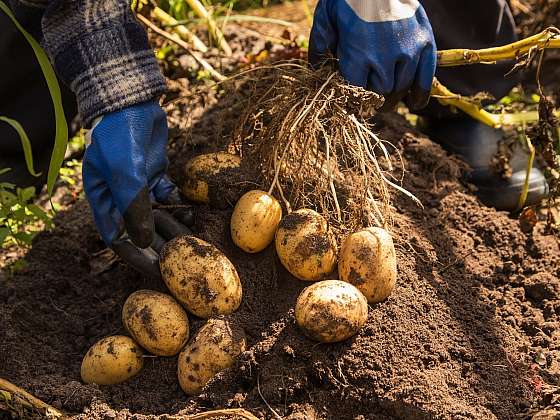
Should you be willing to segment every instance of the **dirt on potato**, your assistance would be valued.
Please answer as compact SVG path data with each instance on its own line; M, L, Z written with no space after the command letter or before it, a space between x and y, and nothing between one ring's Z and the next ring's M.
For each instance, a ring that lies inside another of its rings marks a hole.
M219 374L198 397L185 396L177 380L177 357L146 357L143 370L128 382L112 386L85 385L80 378L80 364L89 347L104 336L126 334L121 319L122 304L131 293L142 288L168 292L162 281L148 279L114 259L98 237L86 202L82 200L56 217L56 229L39 234L17 270L6 267L0 273L0 375L76 419L161 419L219 408L245 408L259 418L310 419L496 419L532 418L537 412L554 419L560 410L560 249L558 239L544 234L545 224L540 221L531 231L523 230L518 219L480 204L471 186L461 181L466 167L395 114L378 118L376 127L380 137L394 144L402 157L406 171L404 186L424 203L423 209L404 196L395 196L396 218L392 229L398 260L397 288L385 302L370 306L366 325L357 336L337 344L319 344L306 338L295 324L293 307L300 292L310 284L293 278L278 261L273 245L258 254L246 254L232 243L228 227L232 209L198 205L195 235L214 245L231 260L240 276L244 299L232 318L245 328L247 347L233 368ZM180 185L183 164L194 155L224 149L240 110L214 92L188 96L190 85L184 75L173 81L166 101L185 95L185 99L166 106L169 115L171 174ZM254 44L240 33L228 37L239 41L234 54ZM189 315L193 337L205 321Z

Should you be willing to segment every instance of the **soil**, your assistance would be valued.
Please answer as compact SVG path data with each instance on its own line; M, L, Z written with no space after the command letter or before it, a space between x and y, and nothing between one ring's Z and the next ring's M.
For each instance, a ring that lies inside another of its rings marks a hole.
M395 195L396 220L392 232L396 246L399 274L395 291L385 302L370 306L367 323L357 336L339 344L318 344L305 337L295 324L293 306L305 283L292 277L280 264L272 247L256 254L247 254L234 246L229 235L230 207L197 206L196 236L218 247L235 265L243 285L243 302L233 316L246 330L247 348L234 367L216 376L199 397L187 397L180 389L176 374L178 357L148 357L140 374L124 384L111 386L83 385L79 374L82 357L93 343L107 335L126 334L121 321L122 304L131 293L140 289L167 291L163 282L143 277L113 257L98 237L86 202L82 200L56 216L56 229L39 234L18 268L0 271L0 375L77 419L168 419L170 414L186 415L217 408L246 408L259 418L312 419L473 419L554 418L560 411L560 248L558 239L544 234L545 224L540 220L532 230L522 229L519 219L480 204L471 186L461 180L468 168L397 115L379 116L377 126L380 137L393 143L401 154L406 171L403 186L423 202L423 209L402 195ZM173 141L170 148L172 176L181 184L183 162L196 154L224 149L238 114L227 99L213 93L188 97L168 106ZM167 101L182 96L190 87L186 77L173 82ZM203 325L203 321L190 315L192 335Z

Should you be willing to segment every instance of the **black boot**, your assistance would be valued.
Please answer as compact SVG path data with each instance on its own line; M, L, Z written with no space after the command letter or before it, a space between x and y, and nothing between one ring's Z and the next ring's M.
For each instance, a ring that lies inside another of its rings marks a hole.
M463 118L427 119L423 121L423 131L450 153L459 155L472 169L467 180L478 188L477 194L482 202L488 206L501 210L513 211L518 210L518 204L525 182L528 156L520 147L516 147L510 161L512 176L506 180L494 171L491 162L498 150L498 145L503 136L503 131L491 128L467 116ZM541 169L533 167L530 176L528 194L526 205L536 204L548 194L549 188Z

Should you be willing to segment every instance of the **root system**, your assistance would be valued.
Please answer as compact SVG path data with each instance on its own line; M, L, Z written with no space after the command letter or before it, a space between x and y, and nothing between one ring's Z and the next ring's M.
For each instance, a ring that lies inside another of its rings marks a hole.
M283 201L287 209L312 208L323 214L334 228L344 232L364 226L389 226L391 221L390 191L391 187L415 198L400 186L400 181L395 175L401 168L394 168L389 157L391 145L380 139L369 120L383 103L383 98L375 93L348 84L327 66L314 72L303 62L290 61L253 69L240 76L249 86L251 96L233 136L242 151L243 157L253 163L262 176L262 184Z

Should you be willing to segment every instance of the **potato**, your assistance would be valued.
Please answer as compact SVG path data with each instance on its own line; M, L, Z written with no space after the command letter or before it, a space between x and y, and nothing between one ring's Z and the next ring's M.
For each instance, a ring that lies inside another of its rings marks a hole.
M304 289L297 300L295 310L296 322L306 335L312 339L325 343L339 342L347 339L356 334L363 326L367 320L368 310L367 300L357 288L345 282L337 280L328 280L318 282Z
M197 333L192 340L179 355L178 366L178 377L181 388L189 395L198 395L207 383L211 379L219 372L232 366L236 358L245 350L246 343L244 331L234 324L222 318L209 320Z
M186 343L189 337L189 322L186 312L174 298L166 294L150 290L138 290L130 295L124 303L122 314L123 325L131 336L145 349L153 354L161 356L172 356L178 353Z
M121 383L129 379L138 373L143 366L143 350L135 341L128 337L119 335L104 338L95 343L88 351L83 359L81 367L81 374L82 380L86 383L93 383L101 385L108 385Z
M339 272L339 278L356 286L365 296L370 303L377 303L387 298L393 290L396 284L397 272L396 254L392 238L386 230L376 227L370 227L350 235L345 240L341 248L338 268Z
M308 209L301 209L287 215L281 220L275 239L277 253L284 267L294 276L302 280L314 281L325 278L335 267L337 260L337 245L325 219L315 211Z
M237 203L233 212L230 225L231 235L234 243L243 250L249 253L254 253L259 252L266 248L273 240L282 216L282 210L280 205L276 199L265 192L257 190L253 190L243 195Z
M165 245L160 256L160 266L163 278L172 295L190 312L199 317L206 318L221 314L228 314L236 310L240 306L242 295L242 287L237 271L231 262L214 246L193 236L184 235L174 238Z
M239 156L224 152L213 153L200 155L188 161L185 167L185 175L186 179L182 189L183 193L189 200L200 203L210 203L212 193L211 189L212 180L217 178L219 173L234 170L240 167L241 160Z

